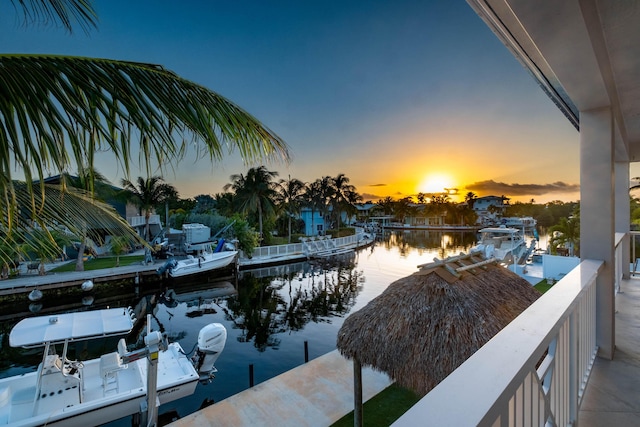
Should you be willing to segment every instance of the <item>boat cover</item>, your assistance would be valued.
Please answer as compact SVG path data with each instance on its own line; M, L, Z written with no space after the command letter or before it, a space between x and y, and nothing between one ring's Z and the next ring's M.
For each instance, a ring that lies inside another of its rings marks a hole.
M43 346L48 342L53 344L111 336L126 334L133 328L134 317L129 308L117 308L34 317L21 320L12 330L9 337L9 342L12 347L36 347Z

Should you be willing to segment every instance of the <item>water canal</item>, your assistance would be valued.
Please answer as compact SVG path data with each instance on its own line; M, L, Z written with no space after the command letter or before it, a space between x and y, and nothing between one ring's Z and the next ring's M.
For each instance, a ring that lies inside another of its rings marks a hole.
M124 306L146 305L153 313L153 328L165 330L171 340L180 342L186 353L195 347L199 329L212 322L222 323L228 331L226 347L216 364L218 372L212 383L205 385L199 384L193 395L160 407L161 423L193 412L213 402L219 401L249 387L249 366L253 365L254 383L258 384L304 363L306 341L310 360L334 350L338 331L347 316L365 305L379 294L391 283L416 271L417 265L468 250L476 241L475 233L419 231L391 232L383 234L374 245L331 263L298 263L241 272L237 284L217 283L182 285L172 290L141 297L130 295L104 301L97 300L93 305L84 309ZM9 348L8 333L19 318L5 319L0 324L2 343L0 349L0 378L35 370L41 359L39 351ZM116 339L81 344L76 350L78 356L96 357L103 352L115 350ZM131 416L108 424L112 426L131 426ZM126 338L130 344L141 338L133 335ZM0 313L8 311L10 307L0 307ZM49 308L57 302L47 301Z

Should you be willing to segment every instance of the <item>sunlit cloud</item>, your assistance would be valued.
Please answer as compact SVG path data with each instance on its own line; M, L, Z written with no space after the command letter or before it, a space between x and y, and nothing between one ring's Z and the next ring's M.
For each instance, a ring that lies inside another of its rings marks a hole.
M372 184L367 186L374 187L383 187L387 185L388 184L381 183L377 183L379 184Z
M520 184L516 183L510 184L501 182L497 182L493 180L485 180L466 185L465 187L468 191L472 191L484 194L503 194L511 196L521 196L534 195L538 196L550 193L571 193L578 192L580 188L578 184L571 184L559 181L547 184Z
M377 200L382 199L383 197L379 195L368 193L364 193L360 194L362 195L364 201Z

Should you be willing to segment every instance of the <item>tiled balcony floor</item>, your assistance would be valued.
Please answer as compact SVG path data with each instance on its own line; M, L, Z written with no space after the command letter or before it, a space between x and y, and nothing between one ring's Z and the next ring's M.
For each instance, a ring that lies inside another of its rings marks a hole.
M640 278L634 278L622 282L621 291L616 298L616 305L617 311L615 319L616 335L616 348L613 360L596 359L590 380L587 386L578 419L578 427L640 426Z

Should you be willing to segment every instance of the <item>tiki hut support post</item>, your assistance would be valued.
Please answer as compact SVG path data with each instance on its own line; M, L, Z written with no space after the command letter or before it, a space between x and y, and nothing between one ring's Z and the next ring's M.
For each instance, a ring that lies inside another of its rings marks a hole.
M353 360L354 376L354 427L363 427L363 410L362 377L362 371L361 364L358 358L354 356Z

